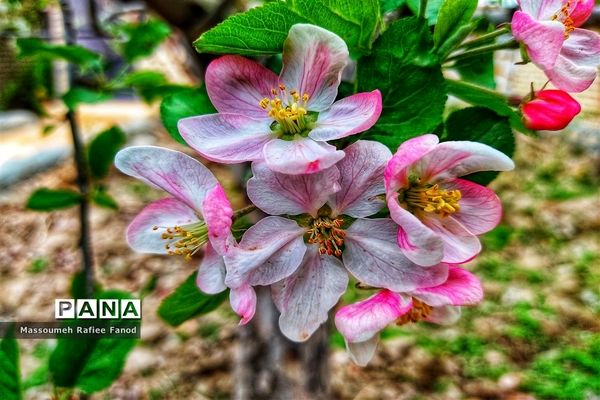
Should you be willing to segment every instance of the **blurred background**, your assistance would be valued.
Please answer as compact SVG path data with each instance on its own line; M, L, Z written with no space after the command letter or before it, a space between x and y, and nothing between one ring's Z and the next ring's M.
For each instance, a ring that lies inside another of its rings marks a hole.
M469 266L484 282L486 297L480 307L465 310L459 324L446 328L420 324L386 329L375 360L366 369L354 366L345 353L342 337L332 334L332 389L334 399L600 399L600 79L587 92L573 96L582 103L583 112L565 131L528 136L517 133L516 170L502 175L492 184L505 205L503 223L482 238L485 251ZM53 315L54 299L68 297L72 275L80 269L78 209L74 208L50 212L35 212L24 207L32 192L41 187L76 189L76 172L72 158L71 134L61 96L70 88L67 62L19 57L17 38L38 38L49 43L65 43L65 28L60 6L53 0L1 0L0 5L0 275L0 320L47 320ZM162 196L142 183L127 178L112 169L95 190L110 190L111 204L91 208L91 228L97 279L103 286L126 290L143 298L144 315L141 340L129 355L122 376L109 388L93 396L99 399L229 399L234 384L231 372L237 320L226 305L211 313L171 329L155 313L162 299L194 270L196 264L177 258L135 254L124 241L125 226L146 203ZM211 55L198 55L191 44L198 36L228 16L260 3L244 1L188 0L119 1L115 0L71 0L76 43L102 54L110 65L102 79L112 79L149 69L158 74L148 84L124 83L111 100L81 102L77 109L77 123L84 141L117 124L125 134L127 145L152 144L191 152L170 137L160 120L160 93L148 92L148 87L175 87L199 85ZM485 84L510 97L527 95L532 81L540 89L547 79L534 65L514 65L521 59L518 49L497 52ZM51 340L21 340L21 365L26 399L49 399L46 361L55 343ZM147 20L161 21L169 30L138 57L122 46L132 31L125 28ZM496 24L509 21L515 2L481 1L478 13ZM230 169L208 163L240 206L245 202ZM87 74L78 74L74 84L86 88L97 83ZM586 29L600 30L598 6ZM349 291L344 300L352 301L356 294ZM460 101L451 99L451 107L461 107Z

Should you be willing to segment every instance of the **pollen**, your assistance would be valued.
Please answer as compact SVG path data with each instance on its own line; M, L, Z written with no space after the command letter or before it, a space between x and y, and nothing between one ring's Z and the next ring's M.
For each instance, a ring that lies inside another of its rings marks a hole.
M439 184L434 185L414 186L405 192L404 200L409 208L418 209L431 213L435 213L443 217L445 217L456 212L460 211L460 207L459 202L462 196L461 190L452 190L440 189Z
M290 135L300 134L307 129L307 121L305 117L308 113L306 106L310 97L308 93L301 95L295 90L287 90L286 85L280 84L277 89L271 89L272 98L265 97L259 102L259 106L266 111L271 118L277 122L282 134L292 134Z
M342 253L342 247L346 233L341 227L343 223L343 219L339 218L332 219L328 217L320 217L312 220L312 225L308 231L308 243L319 245L319 250L320 254L333 255L339 257Z
M396 325L402 325L406 324L410 322L414 323L419 321L424 320L428 317L433 309L433 307L415 298L412 298L413 303L412 307L410 311L400 317L396 321Z
M564 32L565 39L569 38L570 33L575 29L574 22L570 15L571 4L571 0L568 0L562 7L562 8L551 17L552 20L561 22L565 27L565 34Z
M161 238L166 241L169 241L164 245L168 255L173 255L184 256L185 260L190 260L200 249L208 240L208 230L204 221L200 221L193 223L179 226L169 227L164 227L154 226L152 230L164 229Z

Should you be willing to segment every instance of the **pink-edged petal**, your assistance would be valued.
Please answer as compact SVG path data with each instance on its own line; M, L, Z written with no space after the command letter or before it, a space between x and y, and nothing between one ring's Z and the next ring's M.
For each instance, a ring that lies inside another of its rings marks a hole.
M256 119L240 114L228 114L220 113L186 118L179 120L178 125L179 132L186 142L203 157L212 161L223 163L237 163L248 161L259 160L263 158L263 149L266 144L274 139L270 126L271 121L267 119Z
M483 298L483 291L481 283L477 277L468 271L462 268L450 266L446 282L434 287L417 289L411 292L412 296L417 298L430 306L437 307L448 305L458 306L467 305L474 305L480 302Z
M296 90L302 95L306 93L310 96L307 108L312 111L324 111L332 104L335 99L343 70L348 62L349 54L346 44L340 37L333 33L317 26L308 24L295 24L290 30L283 47L283 67L281 72L280 79L289 90Z
M439 144L433 149L422 157L414 166L415 173L425 182L433 183L446 180L480 171L508 171L514 169L514 163L508 156L490 146L481 143L468 141L447 141Z
M335 324L337 329L344 337L348 343L363 342L370 339L378 334L384 328L409 311L412 307L412 299L388 290L383 290L366 299L349 305L341 307L337 312L335 316Z
M387 147L377 142L360 140L344 149L346 156L336 165L340 172L340 190L328 201L332 209L333 215L345 214L357 218L365 217L377 213L383 206L385 202L377 197L385 192L383 181L383 172L391 154Z
M252 285L269 285L290 276L299 266L306 250L306 246L303 240L305 229L300 227L296 222L282 217L270 216L261 220L246 231L239 245L231 247L225 257L225 261L227 268L226 285L230 287L237 287L245 283Z
M442 260L444 252L444 247L443 242L439 236L424 224L414 215L400 206L395 195L387 195L387 202L391 217L398 225L397 242L404 255L410 260L418 265L427 266L438 264Z
M385 185L388 192L408 187L409 183L408 177L413 164L430 151L439 143L439 139L436 135L430 134L426 134L408 140L401 144L397 151L387 164L384 174Z
M252 166L253 176L247 183L247 193L252 203L265 212L272 215L280 215L284 214L295 215L306 213L316 216L318 211L325 203L329 197L339 189L338 181L340 176L338 168L332 167L313 174L289 175L272 171L265 163L254 162Z
M451 325L457 322L460 317L461 313L461 307L457 306L449 306L434 307L431 312L426 319L426 321L437 324L442 325Z
M245 284L237 288L232 288L230 291L230 303L232 308L241 318L239 325L246 325L254 316L256 309L257 298L254 289L249 285Z
M569 38L565 42L557 61L553 67L545 71L547 75L555 86L563 90L570 92L580 92L586 90L592 83L596 77L598 67L600 63L600 35L595 32L583 29L576 29L569 34Z
M197 211L202 212L202 205L206 193L218 183L211 171L195 159L180 152L153 146L134 146L119 151L115 158L115 166L124 173L139 179L153 186L161 188L190 207Z
M316 126L308 135L313 139L319 141L326 141L338 139L366 131L374 125L380 116L382 108L382 102L380 90L375 90L371 92L358 93L335 102L329 109L320 113L316 122Z
M359 342L346 342L346 347L352 361L359 366L363 367L367 365L374 355L376 350L379 339L379 335L376 335L371 338L365 341Z
M348 276L340 260L332 256L319 254L317 246L309 245L302 263L294 274L280 282L272 286L273 299L280 312L279 325L282 332L289 339L300 342L307 340L328 318L328 312L338 301L347 288Z
M226 252L231 231L233 212L231 205L223 188L219 183L214 188L207 193L203 203L203 213L204 219L207 225L209 238L218 253L222 255Z
M178 200L173 198L167 198L155 201L146 206L134 219L127 228L126 238L130 247L139 252L145 253L168 254L167 246L179 240L179 238L175 238L170 240L163 239L162 235L167 228L198 222L199 219L194 210L185 204Z
M467 262L476 256L481 250L481 245L479 239L469 231L458 221L451 216L444 217L444 218L429 214L423 213L421 219L424 223L428 227L438 234L444 243L444 255L442 261L447 263L456 264Z
M211 62L206 71L205 82L207 91L212 103L220 113L231 113L242 114L250 117L263 118L267 116L266 111L259 106L259 102L266 97L270 98L272 89L278 88L279 81L277 75L259 63L237 55L226 55Z
M336 147L325 143L315 141L309 138L303 138L298 136L292 140L287 140L275 139L266 144L264 148L264 158L268 167L274 171L290 175L309 174L318 172L328 168L334 165L344 157L344 152L336 149Z
M565 39L565 27L560 21L537 21L528 14L518 11L513 16L511 25L512 33L517 40L526 46L528 55L534 63L543 69L551 68L555 63Z
M346 230L345 249L342 255L345 267L360 281L370 286L388 289L397 292L405 292L421 287L435 286L445 281L447 277L448 265L440 264L429 267L423 267L415 264L405 257L396 242L396 224L390 219L358 219Z
M547 20L551 19L554 14L560 11L562 7L566 0L519 0L518 2L522 11L530 15L537 20Z
M502 205L500 200L496 194L490 189L486 187L467 180L459 179L450 180L439 185L444 189L451 190L460 190L461 194L461 198L459 201L460 210L451 216L459 222L471 233L475 235L479 235L487 232L495 228L501 220L502 214Z
M199 267L196 282L197 285L200 290L208 294L216 294L221 292L226 289L224 281L225 277L225 264L222 256L217 253L210 243L208 243L205 249L203 257Z

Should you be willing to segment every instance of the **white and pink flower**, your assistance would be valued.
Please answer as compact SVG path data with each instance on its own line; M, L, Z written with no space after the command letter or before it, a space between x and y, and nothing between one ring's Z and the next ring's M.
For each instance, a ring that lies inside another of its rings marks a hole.
M520 10L514 14L511 25L514 37L525 45L529 56L534 63L541 68L556 87L569 92L580 92L588 88L595 79L600 61L600 35L595 32L579 28L591 15L594 5L594 0L520 0Z
M480 281L471 273L459 267L450 266L446 281L436 286L421 288L405 292L396 292L389 290L382 290L365 300L340 308L337 312L335 318L336 327L344 337L347 348L353 361L362 366L366 365L372 357L375 351L379 337L379 332L392 323L402 325L411 322L425 321L445 325L454 323L460 317L460 306L474 305L480 302L484 296Z
M267 213L277 215L291 215L296 217L268 216L246 231L239 245L232 247L225 257L227 268L226 285L235 288L245 288L248 297L244 303L249 304L255 301L252 287L258 285L272 285L273 300L281 313L279 321L282 332L289 338L296 341L305 341L328 317L328 313L348 287L348 272L365 285L402 292L438 285L446 280L449 266L443 264L427 267L417 265L404 256L396 242L397 226L390 218L364 219L379 211L385 204L382 197L384 192L383 173L391 154L383 144L369 141L359 141L345 148L346 157L334 166L314 174L292 176L272 171L263 163L252 163L254 175L247 183L248 196L255 205Z
M301 174L314 173L329 168L344 157L344 153L326 142L365 131L375 124L381 112L382 104L380 92L359 93L335 102L342 72L349 59L348 48L342 39L333 33L313 25L298 24L291 27L283 48L283 68L279 76L258 63L240 56L228 55L213 61L208 67L205 80L208 93L213 104L219 113L182 119L178 124L179 131L188 144L207 159L227 164L248 161L263 161L274 171L289 174Z
M499 223L502 213L501 202L491 189L458 177L480 171L505 171L513 169L514 162L501 152L481 143L465 141L451 141L440 143L436 135L429 134L410 139L402 144L386 166L385 175L386 198L391 217L398 225L397 242L405 256L417 264L425 266L443 262L455 264L466 262L476 256L482 249L477 235L482 234L492 229Z
M134 219L128 227L126 235L128 244L136 251L144 253L179 255L189 259L199 251L203 251L204 255L199 267L197 278L198 287L205 293L215 294L226 290L225 282L225 265L223 256L234 243L231 230L233 212L229 201L222 187L210 170L196 160L180 152L152 146L133 146L120 151L115 158L115 166L124 173L165 191L172 196L152 202L145 207ZM230 293L232 308L242 316L245 312L245 305L237 300L244 297L241 289L233 289Z

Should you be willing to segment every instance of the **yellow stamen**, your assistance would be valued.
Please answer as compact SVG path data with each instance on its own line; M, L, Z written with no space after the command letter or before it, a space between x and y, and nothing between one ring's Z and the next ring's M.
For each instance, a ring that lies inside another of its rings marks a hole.
M404 199L409 208L418 209L428 212L432 212L444 217L459 211L460 209L459 201L463 195L458 189L452 190L440 189L438 184L433 185L413 186L405 192Z
M184 256L186 260L190 260L195 253L208 241L208 230L204 221L199 221L194 223L179 226L169 227L165 227L153 226L152 230L157 230L161 228L165 229L161 236L162 239L168 241L168 243L164 245L168 255L179 255Z
M334 255L338 257L342 254L341 246L343 245L346 232L341 227L344 220L340 218L332 219L328 217L320 217L312 220L312 226L308 231L308 243L315 244L319 244L319 250L320 254Z
M414 323L426 319L430 314L433 309L433 307L415 298L412 298L413 303L412 307L410 311L400 317L396 321L396 325L403 325L412 322Z
M307 127L307 122L305 117L308 113L306 106L310 96L306 93L300 97L299 93L295 90L286 91L285 85L280 84L277 91L275 88L271 90L273 97L269 98L266 97L259 101L259 106L263 109L267 111L268 115L278 123L282 133L294 135L302 133Z
M557 12L551 17L552 20L561 22L565 27L565 31L564 33L565 39L569 38L570 33L575 30L574 22L570 15L571 4L571 0L568 0L564 6Z

